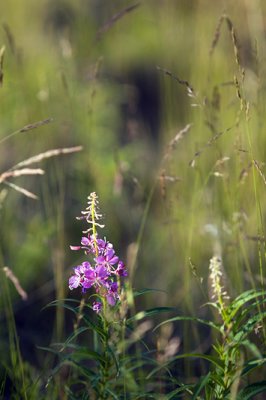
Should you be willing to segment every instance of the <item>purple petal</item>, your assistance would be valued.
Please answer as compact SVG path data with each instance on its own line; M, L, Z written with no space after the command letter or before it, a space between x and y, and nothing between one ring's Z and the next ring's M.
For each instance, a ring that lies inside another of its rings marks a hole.
M93 302L93 310L97 313L99 313L102 309L102 303L100 302Z
M69 278L69 286L70 290L71 290L78 287L80 283L80 277L81 276L75 275Z
M79 265L74 268L74 272L77 276L81 277L79 276L83 273L82 270L82 266L80 265Z
M125 263L124 265L123 261L120 260L118 263L118 268L120 269L124 269L125 267Z
M108 249L106 254L106 258L109 259L110 259L114 256L115 252L114 249L110 248L112 249Z
M115 257L111 257L113 258L109 260L109 263L112 265L114 265L119 261L119 257L117 256L113 256Z
M85 271L88 270L90 267L91 269L91 264L87 261L83 262L82 265L83 273L87 272Z
M106 268L104 266L100 265L98 265L95 270L96 273L98 277L100 277L102 279L107 277L108 276L108 272Z
M111 293L117 293L118 287L118 286L117 282L113 282L111 285L110 290L109 288L110 292Z
M88 268L84 273L84 275L85 279L90 280L91 280L95 281L96 277L96 274L94 269L92 268Z
M116 299L114 295L112 294L108 294L106 297L107 301L109 305L114 306L116 303Z
M82 286L84 289L88 289L92 287L94 283L94 280L92 280L84 278L83 283L82 281Z
M116 264L119 260L119 256L118 258L115 254L115 251L113 249L109 249L107 252L106 259L107 262L112 265Z
M113 249L113 244L109 242L106 242L106 248L107 250L112 249Z
M125 264L120 260L118 263L117 270L116 268L115 274L121 276L127 276L128 274L125 268Z
M106 261L104 256L99 256L95 258L95 260L97 264L102 264L106 262L104 261Z
M81 249L81 246L74 246L70 245L70 249L76 251Z
M105 240L101 239L97 239L97 244L100 249L105 249L105 248L107 244Z
M119 268L116 272L119 276L123 276L124 277L128 276L128 272L126 270L122 270L120 269L119 271Z
M86 237L82 237L81 242L82 245L85 246L89 246L91 244L89 239Z

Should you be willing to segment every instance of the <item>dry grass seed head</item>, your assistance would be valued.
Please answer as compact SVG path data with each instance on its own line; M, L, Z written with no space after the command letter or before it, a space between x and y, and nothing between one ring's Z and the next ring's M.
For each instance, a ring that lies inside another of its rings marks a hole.
M225 273L222 262L222 259L218 256L213 256L210 261L209 268L210 273L209 278L209 290L210 298L221 306L222 310L225 306L225 302L229 299L229 297L225 288L225 282L226 278Z
M119 20L129 13L136 9L136 8L140 6L140 3L136 3L136 4L129 6L121 10L117 13L112 16L98 31L96 35L97 40L106 32Z
M262 170L258 163L255 159L253 159L253 163L255 167L259 173L262 179L264 184L266 185L266 179L265 175L264 175Z
M224 15L221 15L218 21L218 22L214 35L209 53L210 57L211 57L216 47L220 37L221 29L222 24L224 20Z
M7 182L7 178L13 178L18 177L24 175L43 175L44 171L41 169L24 168L20 169L19 168L27 166L32 164L37 163L45 159L63 154L68 154L83 150L82 149L82 146L76 146L76 147L56 149L50 150L32 157L21 162L17 164L12 167L7 171L3 172L0 176L0 184L3 183L7 185L13 189L21 193L27 197L37 200L39 198L33 193L24 188L17 185L8 181Z
M18 279L14 274L10 268L8 267L4 267L3 270L7 278L14 284L15 288L16 289L18 293L24 301L26 301L28 297L27 293L25 292L20 283Z

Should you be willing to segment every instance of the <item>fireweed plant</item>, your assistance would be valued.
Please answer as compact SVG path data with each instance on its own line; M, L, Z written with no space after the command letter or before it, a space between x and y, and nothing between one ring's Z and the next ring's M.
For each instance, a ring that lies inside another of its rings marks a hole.
M81 238L81 245L77 246L70 246L71 250L77 251L82 250L92 261L85 261L74 268L74 273L69 280L69 287L71 290L81 286L83 294L93 287L101 300L93 302L93 310L99 314L107 305L114 306L120 298L119 292L120 278L128 275L124 264L115 253L112 243L108 242L105 238L103 239L98 236L97 229L105 226L98 221L103 218L99 211L99 205L97 196L94 191L88 198L88 206L85 211L81 212L82 216L76 218L80 220L85 219L90 226L87 230L82 232L87 235Z
M80 288L84 296L91 290L94 289L95 293L90 296L98 299L92 302L92 310L99 315L97 324L88 323L94 332L95 352L84 353L90 358L96 360L96 371L91 372L94 378L84 383L87 389L82 391L83 398L107 399L110 398L113 378L118 375L118 360L115 355L117 351L116 347L118 338L114 339L114 331L118 332L117 336L119 337L121 332L115 325L119 325L119 317L116 312L119 307L119 303L123 294L123 290L121 282L121 277L126 277L127 273L125 265L116 254L112 244L105 238L100 237L97 231L105 226L99 222L103 219L99 209L98 195L94 192L89 195L86 210L81 212L81 216L76 218L79 220L84 220L89 224L89 228L82 232L83 234L80 245L76 246L70 246L71 250L76 251L83 251L89 259L74 268L74 273L69 279L69 286L70 290ZM85 301L85 297L83 297L78 310L77 321L80 321L83 317L85 322L89 323L84 317L83 308L86 307ZM78 328L78 323L76 323L74 336L78 336L83 331L84 327ZM116 372L112 369L116 364ZM69 387L67 392L71 393L71 388Z
M92 192L88 198L87 208L77 219L85 221L89 224L89 228L84 231L79 245L70 245L71 250L84 252L87 260L76 266L68 283L70 290L80 289L82 294L82 300L67 299L63 302L55 300L46 307L61 306L74 313L74 324L73 331L64 343L53 343L50 348L42 348L56 356L56 366L52 371L45 388L53 387L53 383L59 379L63 392L71 399L105 400L114 399L134 399L151 397L154 385L147 391L146 387L148 383L146 379L148 365L154 365L154 352L150 353L148 347L144 342L143 337L147 331L151 330L152 324L144 319L170 310L167 306L134 313L133 298L154 291L147 289L133 293L127 279L124 286L123 279L127 277L127 271L124 263L116 254L112 243L99 235L98 231L105 226L101 223L102 216L100 212L97 194ZM60 376L60 370L68 369L68 375L63 380Z
M53 343L50 348L41 348L56 355L59 361L53 370L47 383L46 388L52 386L53 378L57 379L61 369L67 367L69 371L68 378L61 383L64 387L63 391L72 399L122 399L153 398L153 392L158 382L149 383L146 379L147 371L151 366L157 365L154 355L154 351L150 351L143 338L147 331L150 331L153 325L147 318L152 317L162 312L167 312L174 309L167 307L159 307L134 313L134 298L156 290L146 289L133 293L129 283L123 285L123 280L128 274L124 263L116 254L112 243L98 234L99 229L105 227L101 222L102 216L100 212L97 194L92 192L88 198L87 208L77 219L84 220L89 224L89 228L83 232L80 245L70 245L71 250L84 252L88 259L75 267L68 283L70 290L80 289L82 293L82 298L80 302L74 299L65 299L64 304L56 300L47 306L62 306L74 313L75 320L73 332L64 343ZM86 345L80 345L84 340L84 334L88 332L92 333L85 340Z

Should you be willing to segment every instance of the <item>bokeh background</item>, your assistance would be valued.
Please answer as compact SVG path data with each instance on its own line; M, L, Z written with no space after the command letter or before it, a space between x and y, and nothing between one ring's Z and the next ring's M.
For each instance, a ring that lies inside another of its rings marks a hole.
M104 233L128 265L133 289L154 288L162 290L145 298L138 307L174 305L181 313L192 313L204 316L207 311L200 307L208 298L209 259L216 254L222 255L227 290L233 297L245 288L258 287L264 285L265 249L264 229L265 213L265 189L264 168L266 143L265 128L265 30L266 2L257 0L145 0L138 2L123 0L70 0L28 1L10 0L0 7L0 47L2 51L2 83L0 89L0 162L1 173L27 158L54 148L84 146L82 151L43 160L38 166L46 171L45 175L11 178L7 180L37 194L39 201L33 200L3 183L0 187L0 237L1 265L10 267L28 294L28 301L22 301L10 282L10 289L23 356L31 362L41 364L43 355L35 346L46 344L56 335L63 338L69 324L62 311L40 310L52 300L69 296L78 297L78 293L69 293L67 283L73 267L81 260L77 254L70 251L69 244L78 244L84 225L75 219L85 207L88 194L95 190L99 197L105 225ZM6 136L28 125L48 118L53 119L50 123L25 132L20 132L5 140ZM3 323L0 346L4 355L7 333ZM175 136L186 127L183 138Z

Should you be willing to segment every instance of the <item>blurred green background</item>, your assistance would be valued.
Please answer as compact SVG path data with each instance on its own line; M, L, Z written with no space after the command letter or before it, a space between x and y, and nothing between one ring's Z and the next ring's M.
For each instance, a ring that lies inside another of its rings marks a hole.
M10 0L1 9L0 49L4 45L3 80L0 90L0 140L25 126L47 118L54 118L52 123L16 135L0 143L0 165L2 173L22 160L50 149L83 145L82 152L50 158L38 166L46 171L46 175L9 178L12 182L35 193L40 201L33 200L1 183L1 263L11 268L28 294L28 301L22 302L10 284L19 329L31 351L51 324L39 310L51 300L68 296L68 278L79 256L69 250L69 244L79 244L83 225L74 219L86 205L86 199L90 192L97 191L105 218L105 234L129 266L133 287L137 289L148 287L164 290L146 300L152 306L174 305L181 311L206 312L198 306L207 301L209 260L216 253L222 255L228 291L234 296L244 288L259 287L264 284L265 252L264 226L265 216L265 195L264 168L266 143L265 128L265 2L257 0L196 0L146 0L139 2L112 0L88 0L28 1ZM169 145L178 132L190 123L192 127L175 146ZM57 315L57 330L63 329L62 315ZM138 253L133 267L139 237Z

